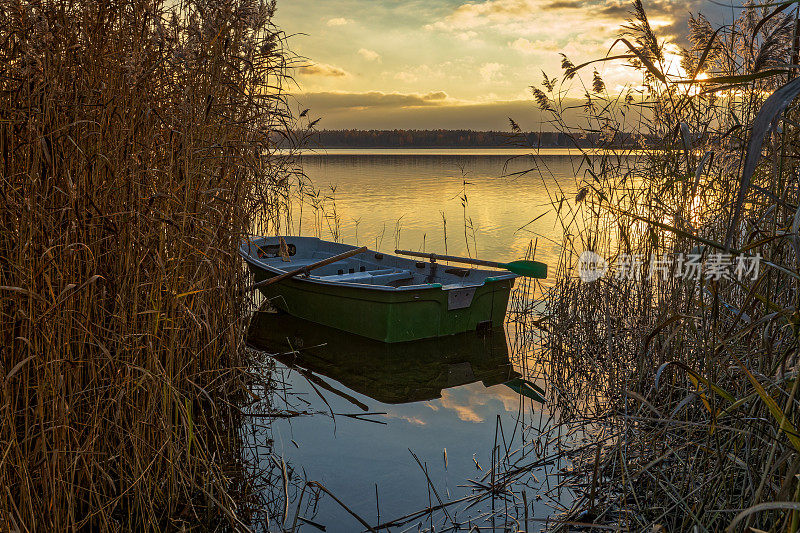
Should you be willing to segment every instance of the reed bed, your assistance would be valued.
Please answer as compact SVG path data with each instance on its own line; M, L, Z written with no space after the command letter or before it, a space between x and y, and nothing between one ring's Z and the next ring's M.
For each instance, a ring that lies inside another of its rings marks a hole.
M251 483L243 462L239 403L253 400L248 391L260 376L249 371L249 357L244 347L244 271L236 250L242 237L255 229L278 231L290 221L286 198L297 171L291 153L274 149L275 133L296 131L283 90L293 58L284 48L282 34L272 23L275 1L213 0L86 2L63 0L0 2L0 346L0 529L11 531L246 529Z
M639 531L709 531L730 530L797 531L800 524L800 436L798 432L798 311L800 191L798 184L799 126L795 98L800 92L797 75L797 4L746 5L731 24L714 28L701 14L690 17L689 46L683 50L662 41L650 26L643 3L637 0L610 57L580 66L563 57L563 74L531 89L539 105L549 112L554 126L576 138L592 139L595 148L618 148L615 152L593 152L575 145L583 156L573 192L550 188L567 236L554 285L547 299L545 345L554 390L579 392L557 395L562 421L591 422L597 443L571 455L577 474L571 485L580 496L563 518ZM641 85L620 94L605 87L601 66L608 60L623 60L643 74ZM579 253L589 250L607 260L610 270L594 282L579 279ZM567 88L581 87L585 94L580 127L565 122ZM736 271L739 256L758 260L758 270ZM671 58L679 58L682 66L669 65ZM688 270L690 257L700 270Z

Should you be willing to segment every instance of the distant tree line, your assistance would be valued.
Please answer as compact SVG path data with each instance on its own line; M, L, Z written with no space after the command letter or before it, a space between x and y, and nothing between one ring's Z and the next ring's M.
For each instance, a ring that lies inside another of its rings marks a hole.
M310 146L329 148L415 148L438 147L484 147L489 148L512 147L575 147L575 140L560 132L543 132L515 133L496 131L450 130L441 129L433 130L368 130L344 129L342 130L322 130L314 132L310 139ZM588 132L584 138L577 141L580 146L626 146L631 144L631 139L623 134L617 133L615 139L603 139L603 133Z

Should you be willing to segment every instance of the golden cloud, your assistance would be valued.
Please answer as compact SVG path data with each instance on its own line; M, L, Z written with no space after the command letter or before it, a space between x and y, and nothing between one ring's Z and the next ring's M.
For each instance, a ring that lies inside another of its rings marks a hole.
M509 47L525 54L530 54L544 52L550 53L560 51L563 47L559 46L558 43L553 40L538 40L532 41L521 37L509 43Z
M323 63L316 63L299 68L300 72L307 75L315 75L331 77L343 77L348 76L348 73L342 68Z
M630 3L617 0L554 0L544 3L539 0L485 0L481 2L466 2L457 7L448 15L442 19L425 26L426 29L454 32L490 27L509 33L517 33L521 31L542 33L542 16L547 12L568 10L571 18L563 21L566 28L578 29L596 21L598 17L617 25L630 16ZM692 6L702 4L701 0L690 0L686 3L666 0L656 0L648 4L648 15L655 19L660 19L667 22L663 26L674 25ZM560 33L555 28L548 26L552 35Z
M448 95L442 91L437 91L424 94L408 93L387 93L376 91L361 93L329 92L306 93L303 97L310 107L315 107L329 110L387 108L403 108L424 107L444 105L448 104Z
M458 398L451 390L442 390L441 404L444 408L453 411L460 420L468 422L479 423L484 422L484 418L474 409L483 405L483 402L479 401L474 398L466 398L466 402L462 399Z
M336 17L338 18L333 18L327 21L327 25L330 27L341 26L346 25L352 22L350 19L343 18L341 17Z
M357 53L365 59L369 61L376 61L380 62L380 55L376 52L372 50L360 48Z

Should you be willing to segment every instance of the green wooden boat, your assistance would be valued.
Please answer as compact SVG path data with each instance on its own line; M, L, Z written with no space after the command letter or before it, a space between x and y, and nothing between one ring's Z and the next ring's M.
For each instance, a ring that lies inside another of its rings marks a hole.
M430 400L441 397L442 390L480 381L486 387L503 383L514 383L520 376L511 363L504 328L497 328L483 333L469 332L442 338L427 339L412 343L388 344L323 326L285 314L258 312L252 316L246 340L250 346L270 354L280 362L299 371L319 387L344 397L353 403L358 402L345 392L333 389L331 384L318 380L317 376L328 377L354 391L386 404L398 404Z
M410 259L372 251L368 251L311 271L309 275L297 276L259 289L273 306L297 317L376 340L392 343L444 336L502 325L516 274L505 271L472 269ZM253 238L242 243L240 251L257 282L297 269L356 248L352 246L309 237L287 237L282 251L280 237Z

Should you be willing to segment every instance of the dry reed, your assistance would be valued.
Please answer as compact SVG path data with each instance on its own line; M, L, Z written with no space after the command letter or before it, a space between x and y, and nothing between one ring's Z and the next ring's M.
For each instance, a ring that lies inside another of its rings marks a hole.
M160 530L190 527L244 529L247 502L234 499L248 488L243 469L238 407L250 379L243 342L243 268L236 251L241 238L258 225L272 231L288 223L287 182L295 172L290 153L276 152L270 138L277 130L294 131L282 89L292 57L284 51L282 33L272 24L275 2L236 0L83 2L66 0L0 2L0 380L0 529L7 531Z
M798 93L796 5L789 3L764 7L746 6L732 24L715 29L702 15L690 18L691 47L680 51L684 73L668 68L669 50L650 27L643 4L637 0L618 46L642 76L642 89L611 95L597 70L585 90L584 121L578 128L563 121L565 87L579 82L578 68L565 57L563 82L532 89L539 104L551 112L552 124L576 137L594 139L596 148L613 147L624 134L638 150L586 154L578 171L575 192L551 191L568 236L555 284L548 298L546 346L550 360L560 362L549 378L560 391L575 390L578 378L585 394L559 398L564 420L593 420L599 444L576 456L575 490L581 495L566 519L588 513L594 521L638 531L715 531L723 528L797 531L800 520L800 441L798 433L798 310L800 194L797 159L800 135L794 98ZM577 277L577 255L592 249L618 267L595 282L582 282ZM758 274L739 279L731 265L725 278L708 274L714 262L741 254L762 257ZM679 269L680 255L703 254L701 276L686 276ZM640 276L623 276L622 261L638 255L643 259ZM650 257L667 258L667 271L650 262Z

